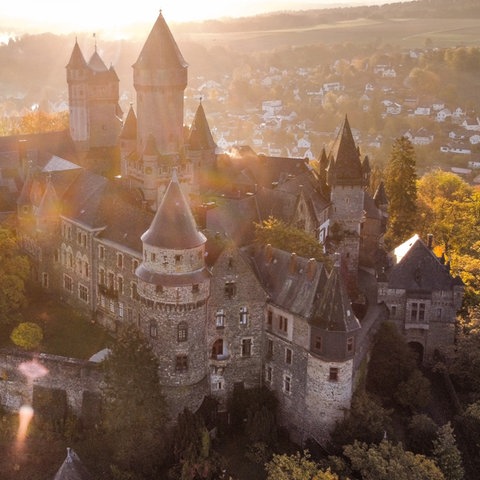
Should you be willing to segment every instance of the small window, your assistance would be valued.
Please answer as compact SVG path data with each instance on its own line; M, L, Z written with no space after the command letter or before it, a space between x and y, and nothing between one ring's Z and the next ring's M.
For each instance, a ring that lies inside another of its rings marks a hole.
M132 273L135 273L137 268L138 268L139 264L138 260L134 259L133 261L132 259Z
M274 343L273 340L269 339L267 339L267 358L272 358L273 356L274 347Z
M267 313L267 326L270 330L272 328L273 320L273 312L270 310L268 310Z
M240 308L240 324L242 325L246 325L248 322L248 311L247 307L244 306Z
M218 360L222 359L222 358L224 354L223 347L224 349L224 344L223 339L217 339L214 343L212 347L212 359L218 359Z
M156 255L153 251L150 255L151 262L155 262L156 260Z
M285 355L285 362L286 364L291 365L292 363L292 359L293 353L291 349L290 348L286 348Z
M157 338L158 332L157 326L156 322L152 321L150 323L149 333L151 338Z
M164 291L163 286L161 285L156 285L155 290L156 294L162 294Z
M288 318L284 317L280 315L279 318L279 330L285 333L288 331Z
M192 287L192 293L199 293L199 284L193 284Z
M285 393L291 393L291 377L289 376L284 376L284 380L283 389Z
M225 313L223 309L219 309L218 311L217 309L215 320L216 318L216 327L219 328L223 328L225 324Z
M70 292L74 291L73 290L73 281L71 277L67 275L64 275L64 289Z
M397 307L396 305L392 305L390 311L390 316L392 319L396 318L397 312Z
M42 278L42 287L44 288L48 288L49 284L49 280L48 273L44 272L43 271Z
M123 263L124 259L123 254L119 253L117 253L117 267L119 268L123 268Z
M181 263L182 259L182 255L175 255L175 264L177 265Z
M331 367L329 371L329 380L334 382L338 381L339 371L339 369L335 367Z
M178 325L177 334L177 341L180 342L185 342L187 339L188 331L188 327L186 323L184 322L183 322Z
M79 288L79 297L82 301L87 302L88 302L88 289L86 286L82 285L80 285Z
M123 277L119 276L117 278L117 289L120 295L124 293L124 284Z
M243 357L247 357L251 356L252 346L252 339L242 339L241 348L241 354Z
M272 383L273 375L273 369L271 366L267 366L265 372L265 379L267 383Z
M225 295L230 298L234 297L236 293L236 283L233 281L227 281L225 284Z
M118 314L120 318L123 318L124 316L124 306L123 302L119 302L118 305Z
M188 370L188 356L185 354L180 354L182 355L177 355L175 361L175 370L178 372L184 372Z
M322 349L322 337L320 336L316 336L315 339L315 343L314 345L316 350L321 351Z

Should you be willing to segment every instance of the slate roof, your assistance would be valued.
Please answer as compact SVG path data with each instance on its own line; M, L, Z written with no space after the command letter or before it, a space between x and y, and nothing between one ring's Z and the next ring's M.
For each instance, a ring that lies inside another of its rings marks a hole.
M326 275L323 263L297 256L285 251L268 246L254 248L250 247L248 251L250 260L253 270L270 298L271 303L280 307L285 310L305 318L310 318L314 311L315 305L326 282Z
M181 189L175 169L173 175L153 220L147 231L142 235L141 240L150 246L171 249L188 249L198 247L206 242L206 238L198 229L189 205Z
M137 119L132 105L131 104L125 120L120 136L120 138L127 140L135 140L137 137Z
M377 188L373 197L376 205L379 207L383 205L387 205L388 201L385 189L384 182L382 181Z
M70 448L67 448L67 454L66 458L61 466L55 475L54 480L93 480L93 476L89 472L83 464L78 456L74 450Z
M190 150L205 150L214 149L216 146L211 133L202 103L200 103L196 111L195 116L190 129L188 143Z
M187 68L187 64L184 59L168 26L161 12L160 13L144 45L136 62L133 66L134 68L157 69L170 69Z
M66 67L68 68L75 69L79 69L86 68L87 64L76 39L74 47L68 63Z
M407 251L400 261L389 270L387 274L388 278L388 287L395 289L403 289L409 292L417 292L417 293L443 290L448 291L456 285L463 285L460 279L451 275L447 266L443 264L440 260L426 244L417 236L410 244L406 242Z
M95 72L107 72L108 70L105 64L99 55L96 49L95 50L90 59L88 63L88 67Z
M353 311L340 271L340 261L338 258L324 288L313 319L312 324L328 331L339 332L351 332L361 328L360 322L356 317Z

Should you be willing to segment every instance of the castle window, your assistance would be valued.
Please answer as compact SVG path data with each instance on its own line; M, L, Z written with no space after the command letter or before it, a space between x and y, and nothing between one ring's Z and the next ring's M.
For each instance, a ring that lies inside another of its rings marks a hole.
M109 309L111 313L115 313L115 304L114 300L110 299L109 300Z
M188 331L188 327L186 323L185 322L181 322L178 326L177 331L177 341L179 342L183 342L187 340Z
M69 268L73 268L73 256L72 252L68 252L67 255L67 265Z
M283 387L283 391L288 394L292 393L291 392L291 377L286 375L284 377Z
M164 290L162 285L156 285L155 290L156 294L162 294Z
M396 305L392 305L390 311L390 318L392 318L392 319L396 318L397 312L397 307Z
M185 354L180 354L182 355L177 355L175 361L175 370L178 372L184 372L188 370L188 356Z
M119 268L123 268L123 254L119 253L117 253L117 267Z
M411 321L414 322L424 322L425 320L425 310L426 306L425 303L412 302L411 307Z
M273 340L269 339L267 339L267 349L266 354L268 359L273 358L274 344Z
M220 310L217 310L215 318L216 320L216 327L219 328L223 328L225 323L225 313L223 309L218 309Z
M156 260L156 255L153 251L150 255L151 262L155 262Z
M241 354L243 357L247 357L251 356L252 348L252 339L248 338L246 339L242 339L241 348Z
M151 338L157 338L158 332L158 330L157 325L155 321L151 321L150 324L149 329L149 333Z
M102 268L100 268L98 275L98 283L101 285L105 285L105 270Z
M354 351L354 337L348 337L347 339L346 350L347 348L347 353L353 353Z
M87 287L83 285L79 285L79 297L82 301L87 302L88 302L88 289Z
M134 259L132 261L132 273L135 273L136 269L138 268L139 264L138 260Z
M246 306L242 306L244 307L240 307L240 324L242 325L246 325L248 321L248 310Z
M280 315L279 318L279 330L285 333L288 331L288 318L284 317Z
M217 339L214 343L212 347L212 359L220 359L222 358L224 354L223 349L223 339Z
M236 293L236 283L233 281L227 281L225 284L225 295L230 298L232 298Z
M291 365L292 363L293 352L292 351L290 348L286 348L285 353L285 363Z
M113 289L114 287L114 276L113 272L108 272L108 287L109 289Z
M329 381L335 382L338 381L339 371L339 369L335 367L331 367L329 371Z
M181 263L182 259L182 255L175 255L175 264L177 265Z
M316 336L315 339L314 348L319 351L323 350L322 349L322 337L320 336Z
M81 245L82 241L82 236L81 232L77 232L77 244L80 245Z
M49 281L48 274L49 273L44 272L42 275L42 287L44 288L48 288Z
M221 380L220 380L214 383L214 389L217 390L223 390L224 388L224 382Z
M124 316L124 306L123 302L119 302L118 305L118 314L120 318L123 318Z
M197 284L193 284L192 287L192 293L198 293L199 291L199 285Z
M124 283L123 278L122 276L118 276L117 279L117 289L120 294L123 294L124 292Z
M271 366L267 366L265 370L265 381L268 383L272 383L273 375L273 369Z
M64 275L63 279L63 283L64 289L70 292L74 291L73 290L73 281L71 277L67 275Z
M98 248L98 255L100 260L104 260L105 258L105 249L103 245L99 245Z
M84 263L84 274L86 278L89 278L89 264L86 260Z
M270 329L272 328L273 320L273 312L270 310L268 310L267 313L267 325L268 329Z

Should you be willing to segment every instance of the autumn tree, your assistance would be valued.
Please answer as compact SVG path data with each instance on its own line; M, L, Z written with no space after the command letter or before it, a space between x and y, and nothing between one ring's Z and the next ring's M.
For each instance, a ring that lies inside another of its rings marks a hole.
M384 440L378 445L373 444L369 445L356 441L351 445L344 447L344 453L351 463L352 469L360 474L362 480L445 480L449 477L445 477L434 461L422 455L416 454L404 450L401 444L395 444L387 440Z
M43 332L41 327L37 324L33 322L23 322L13 329L10 337L13 343L18 346L27 350L32 350L39 346L43 338Z
M29 275L29 263L27 257L21 254L20 247L13 232L7 228L0 228L0 282L1 286L0 293L0 324L8 324L13 321L18 310L25 305L26 301L25 288L25 283Z
M412 235L416 227L416 222L417 206L416 165L415 152L412 144L408 138L404 137L400 137L395 140L393 144L385 175L385 184L386 192L389 203L388 211L389 215L389 223L387 233L385 239L389 247L393 247L402 242Z
M112 449L114 462L124 472L135 472L150 475L158 469L164 459L162 454L165 450L165 435L166 407L159 383L158 370L158 362L149 345L135 326L131 325L125 327L120 331L104 364L105 382L103 393L105 405L104 412L104 426L107 444Z

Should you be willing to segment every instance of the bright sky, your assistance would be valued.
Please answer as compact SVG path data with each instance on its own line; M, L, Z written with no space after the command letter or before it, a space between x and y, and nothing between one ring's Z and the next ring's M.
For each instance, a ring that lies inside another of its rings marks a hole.
M117 0L0 0L0 30L18 30L22 33L26 31L39 32L51 31L55 33L67 33L85 31L105 31L120 33L124 26L133 23L153 23L161 9L167 22L182 22L209 19L228 16L232 17L247 16L269 11L288 10L299 10L332 6L359 5L390 3L395 0L235 0L158 0L157 4L151 0L124 1Z

